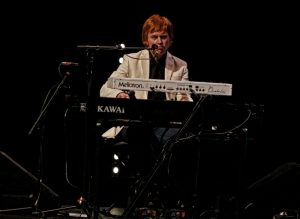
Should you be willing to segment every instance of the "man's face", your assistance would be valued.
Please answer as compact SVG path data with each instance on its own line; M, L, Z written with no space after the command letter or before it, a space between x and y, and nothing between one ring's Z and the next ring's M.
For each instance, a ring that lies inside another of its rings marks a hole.
M152 51L154 56L159 59L160 57L166 53L169 48L171 44L171 40L169 34L165 31L160 31L156 32L153 32L148 34L148 47L150 48L154 48ZM152 47L155 43L156 47Z

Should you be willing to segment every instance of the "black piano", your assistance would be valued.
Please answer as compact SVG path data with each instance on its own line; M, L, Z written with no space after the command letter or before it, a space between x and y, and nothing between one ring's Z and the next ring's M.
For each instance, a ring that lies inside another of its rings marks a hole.
M105 121L111 124L116 125L124 125L132 123L140 123L138 122L148 123L153 125L172 126L181 126L183 123L193 110L195 103L186 101L168 101L132 99L109 98L105 98L97 98L95 102L90 104L92 108L91 113L95 116L97 121ZM81 102L79 108L80 106L80 112L86 112L87 108L86 102Z
M242 123L249 115L249 111L257 111L257 109L244 104L232 103L226 98L213 96L215 97L206 99L201 103L201 107L195 111L196 102L182 101L167 101L153 100L131 99L109 98L99 97L89 103L92 121L109 123L111 126L120 125L129 125L135 123L147 123L152 126L171 127L181 127L188 117L193 113L195 114L189 125L196 127L201 126L201 129L211 131L212 126L220 128L215 131L226 131ZM73 107L77 113L87 112L88 107L87 102L81 100Z

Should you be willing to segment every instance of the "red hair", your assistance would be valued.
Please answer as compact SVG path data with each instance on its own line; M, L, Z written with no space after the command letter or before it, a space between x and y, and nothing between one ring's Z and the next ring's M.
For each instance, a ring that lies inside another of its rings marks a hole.
M173 25L169 19L163 16L157 14L153 14L155 15L150 16L145 22L143 26L142 33L142 41L145 46L149 46L147 44L148 38L148 34L154 32L166 31L168 34L171 40L172 43L173 39Z

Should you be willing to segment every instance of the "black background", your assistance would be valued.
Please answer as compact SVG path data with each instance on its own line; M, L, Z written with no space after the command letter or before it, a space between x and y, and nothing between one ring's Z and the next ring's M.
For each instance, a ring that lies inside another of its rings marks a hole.
M39 175L39 134L35 131L30 137L28 133L39 115L40 110L47 93L52 86L61 81L61 76L58 71L58 65L63 61L71 61L79 63L80 67L74 71L74 78L70 85L72 90L64 90L54 101L43 122L47 128L47 142L43 149L45 154L44 159L43 177L46 183L60 193L67 185L65 177L64 163L67 156L74 156L79 159L82 148L82 138L77 141L76 148L66 149L63 116L64 108L68 103L64 98L64 92L73 92L77 93L86 92L85 68L86 58L84 51L77 48L78 45L90 45L113 46L123 42L128 46L142 46L141 39L141 33L142 25L146 18L155 13L168 16L174 25L174 43L169 52L182 58L188 62L190 73L190 80L194 81L221 82L233 84L233 97L228 97L228 101L240 103L253 104L259 113L250 124L250 130L259 136L249 153L250 166L254 163L253 169L258 172L250 180L259 178L286 160L294 160L294 155L287 153L281 154L285 158L278 161L279 149L273 148L264 142L265 128L263 118L262 108L256 106L264 105L266 96L264 79L267 67L265 61L266 51L265 47L266 39L265 33L268 28L268 23L262 5L251 3L201 3L165 1L125 1L121 2L76 3L49 3L29 5L29 2L7 5L1 9L8 15L1 15L1 91L1 109L0 113L1 127L0 150L5 151L34 174ZM94 60L92 95L97 96L101 85L118 64L119 51L108 51L100 50L95 53ZM80 133L84 132L81 121L74 120L73 127ZM78 168L72 167L72 174L76 172ZM81 128L76 129L77 125Z

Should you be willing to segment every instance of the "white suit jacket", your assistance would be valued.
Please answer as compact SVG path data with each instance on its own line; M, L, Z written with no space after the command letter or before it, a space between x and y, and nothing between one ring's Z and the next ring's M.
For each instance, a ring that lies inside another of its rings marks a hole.
M123 56L123 63L120 64L116 71L113 72L110 77L117 77L134 78L149 79L150 72L150 55L148 50L142 50L135 53L128 54ZM165 80L189 81L189 78L187 64L185 61L167 52L165 70ZM166 100L187 101L193 101L190 95L186 93L166 93ZM110 97L115 98L122 90L107 88L107 82L100 88L100 97ZM114 138L118 134L122 127L113 127L113 128L104 133L102 136L108 138ZM135 97L138 99L147 99L148 91L135 91Z

